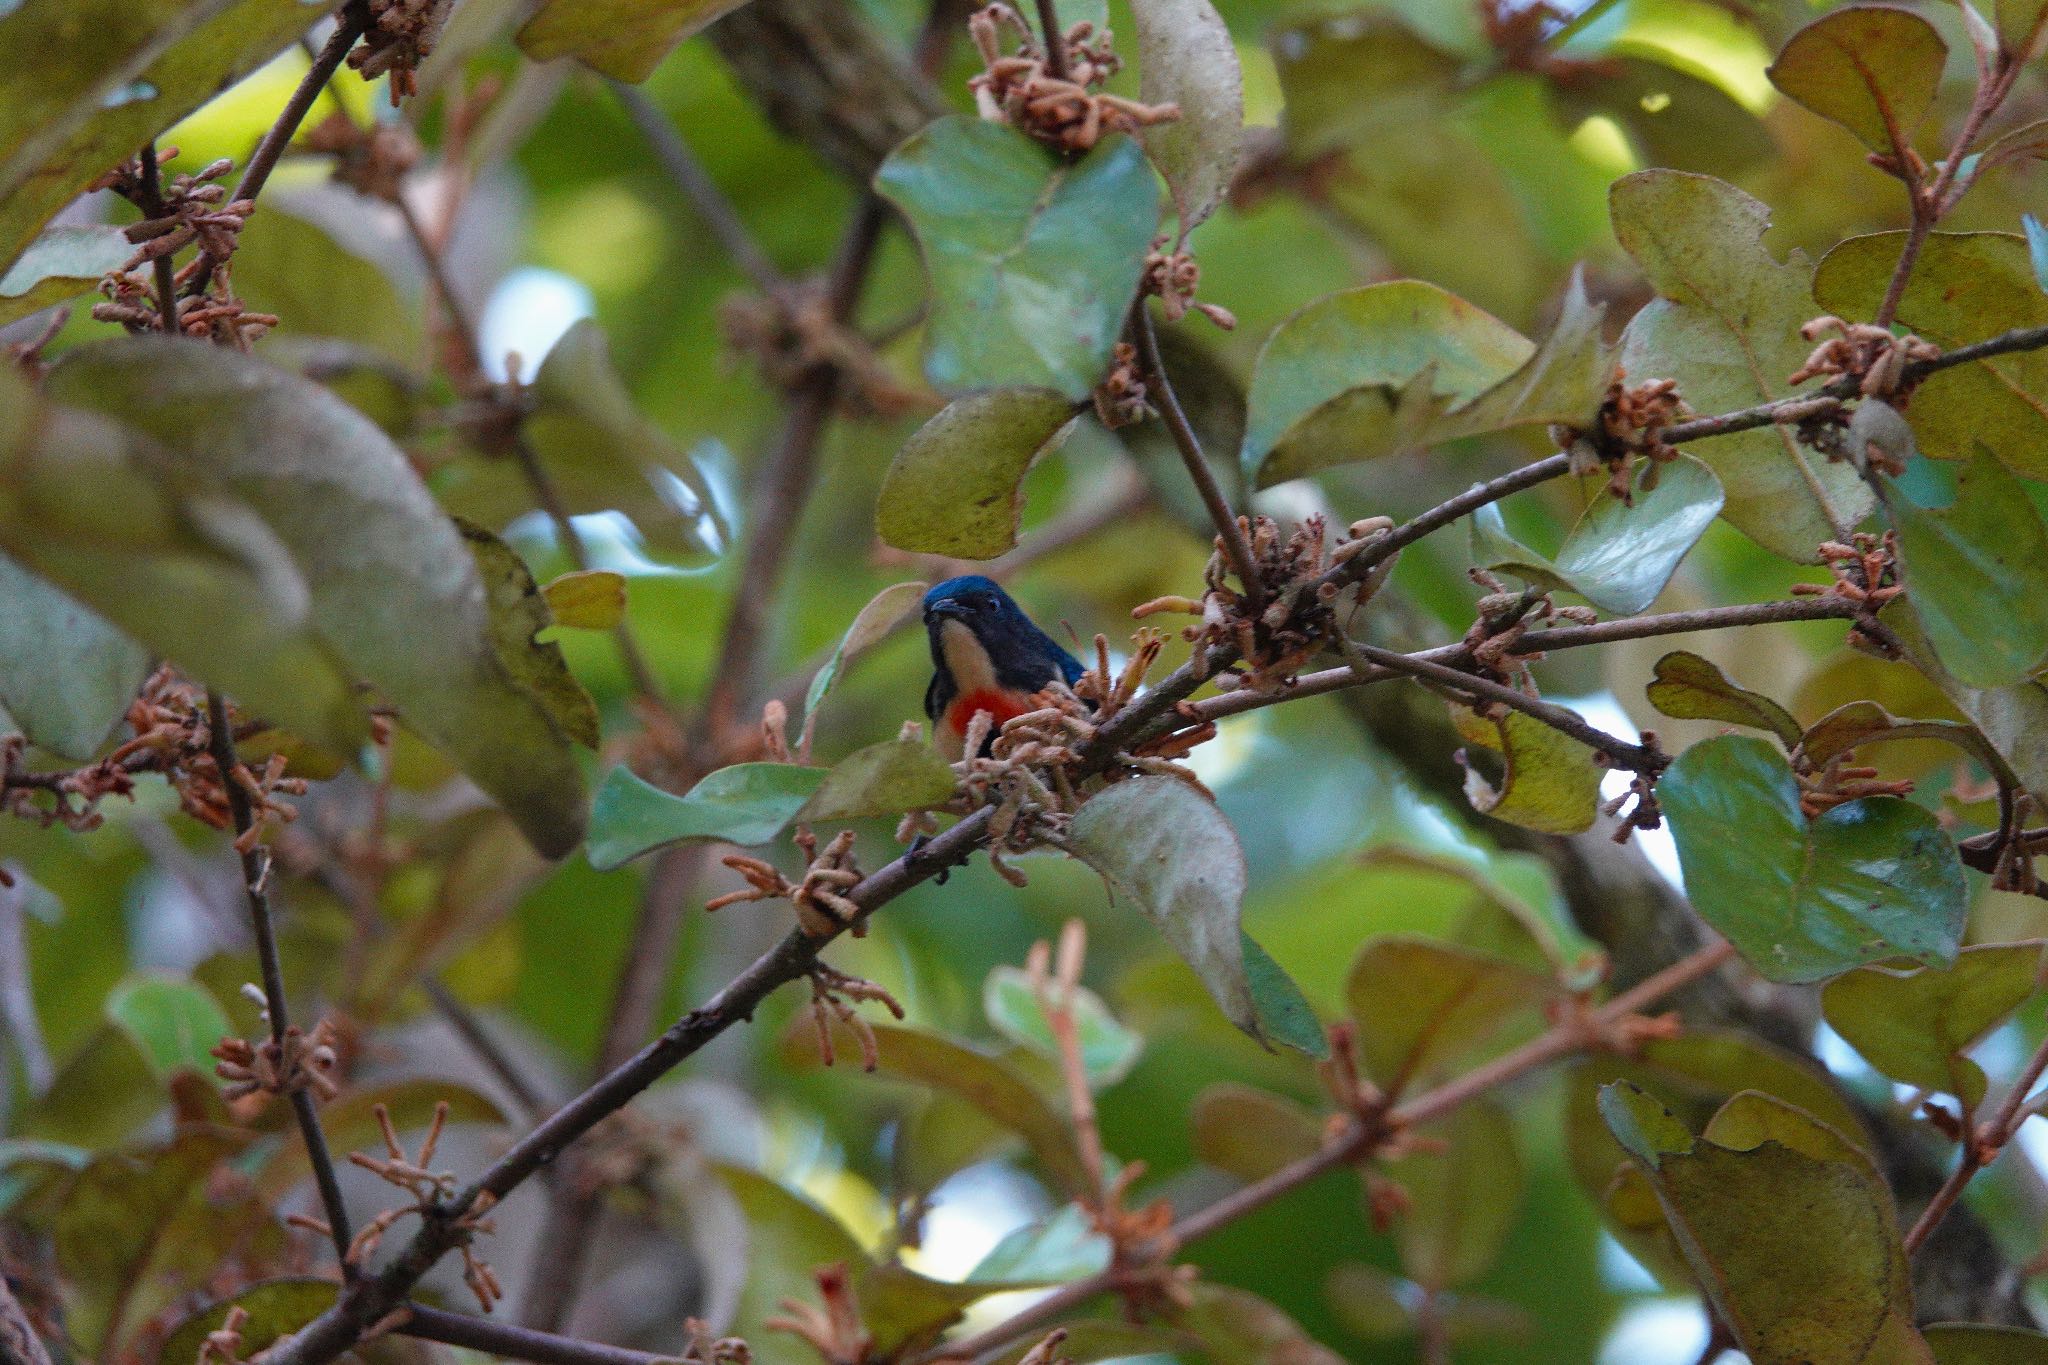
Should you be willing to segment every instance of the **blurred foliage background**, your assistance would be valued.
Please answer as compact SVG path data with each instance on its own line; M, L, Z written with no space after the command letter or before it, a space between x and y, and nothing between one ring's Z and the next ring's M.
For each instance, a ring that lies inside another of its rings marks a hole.
M1608 184L1650 164L1722 175L1771 206L1779 257L1905 222L1902 197L1847 133L1778 97L1762 73L1782 39L1824 7L1793 0L1617 0L1538 60L1514 29L1517 7L1423 0L1368 6L1220 0L1243 63L1256 154L1227 207L1194 235L1206 298L1237 316L1228 334L1191 317L1171 337L1188 403L1226 431L1258 343L1289 313L1337 288L1402 275L1435 281L1539 336L1576 265L1617 323L1649 295L1609 229ZM528 376L572 323L594 319L662 463L705 479L729 526L583 517L597 563L627 575L629 620L664 694L686 708L702 696L737 582L731 539L766 521L794 546L786 587L772 596L769 678L804 677L880 588L956 568L883 547L872 526L882 471L931 406L831 422L816 492L801 508L749 501L744 491L790 399L727 344L720 320L751 287L661 167L606 81L569 63L530 63L509 39L518 3L460 0L419 96L394 115L380 85L344 70L331 95L363 119L410 122L430 150L405 184L492 356L516 351ZM402 737L391 758L393 861L373 902L353 903L321 869L367 821L378 783L353 770L314 784L280 843L284 971L299 1017L343 1017L354 1095L386 1094L415 1128L439 1095L460 1101L442 1160L467 1170L517 1129L521 1103L468 1052L424 987L444 988L550 1096L571 1094L592 1069L649 870L542 862L494 809L452 790L446 760ZM791 1252L738 1230L708 1163L752 1167L828 1209L872 1249L922 1220L909 1263L938 1279L963 1278L999 1240L1057 1204L1040 1168L953 1095L804 1061L799 992L784 992L639 1103L664 1152L651 1180L611 1196L569 1330L666 1351L686 1314L732 1307L746 1273ZM124 1004L152 983L190 983L243 1035L258 1027L241 985L257 975L227 843L179 817L171 794L145 783L91 834L0 823L0 853L21 880L0 898L0 994L6 1001L0 1197L32 1210L37 1171L167 1132L167 1080L178 1068ZM1449 747L1383 742L1407 722L1335 696L1235 718L1194 761L1244 842L1252 877L1246 925L1332 1020L1356 948L1386 932L1439 933L1476 904L1506 902L1574 954L1587 950L1558 863L1464 809ZM1010 1053L1043 1081L1046 1064L991 1020L984 983L1074 916L1090 927L1086 979L1133 1038L1134 1059L1099 1095L1107 1147L1183 1208L1230 1188L1189 1119L1233 1084L1316 1105L1314 1063L1263 1051L1224 1022L1152 929L1079 864L1038 855L1016 888L979 863L906 895L830 960L895 992L914 1026ZM448 503L489 514L543 583L572 566L545 519L490 484L502 471L437 414L435 304L397 215L339 185L316 156L287 158L235 256L236 287L282 321L258 353L290 365L342 364L335 386L388 424ZM1498 1245L1451 1288L1480 1300L1460 1362L1690 1362L1706 1338L1691 1297L1665 1293L1610 1235L1572 1169L1564 1078L1520 1084L1502 1110L1518 1157L1482 1167L1469 1192ZM1010 580L1036 618L1124 647L1133 605L1198 584L1209 536L1156 425L1113 435L1092 422L1028 477L1023 543L1112 502L1124 512ZM1397 1236L1373 1229L1354 1173L1324 1176L1185 1252L1206 1277L1262 1295L1343 1360L1416 1359L1392 1277L1414 1273ZM825 265L859 188L769 124L707 39L686 41L639 88L688 143L777 267L799 277ZM1673 747L1713 727L1655 718L1641 697L1655 657L1690 647L1811 721L1843 699L1876 695L1917 714L1910 688L1815 623L1575 651L1538 667L1545 688L1614 725L1652 723ZM1259 494L1261 507L1402 518L1547 449L1529 432L1346 467ZM816 752L829 761L916 718L929 664L913 631L859 659L824 706ZM291 49L165 133L181 170L248 153L308 64ZM773 903L686 917L657 1018L674 1019L786 930ZM1767 599L1822 573L1777 559L1718 522L1659 599L1661 609ZM1417 645L1457 638L1473 618L1464 539L1456 532L1409 551L1394 574L1399 636ZM896 379L915 394L924 275L912 242L892 217L859 311ZM182 1311L229 1284L156 1266L146 1304L68 1304L75 1325L110 1310L125 1327L100 1356L146 1359ZM645 720L608 635L562 630L562 649L601 709L610 764ZM490 1256L515 1299L546 1256L537 1183L499 1209ZM2042 1213L2038 1169L2010 1160L1971 1192L1996 1236L2023 1245ZM1949 226L2010 231L2040 196L2039 163L2025 158L1977 186ZM1892 1092L1844 1047L1808 1032L1769 1063L1822 1072L1879 1107ZM1563 484L1512 501L1508 524L1529 544L1554 547L1588 494ZM1978 932L2003 941L2048 931L2039 902L1983 892ZM1953 124L1971 74L1957 9L1916 5L1950 40L1949 74L1934 121ZM906 46L927 16L910 0L858 0L858 18ZM977 60L956 40L937 84L959 109ZM2030 71L2007 109L2015 125L2048 112L2048 88ZM259 1169L308 1209L308 1184L279 1148ZM1648 836L1629 877L1675 877L1668 843ZM383 1188L356 1169L342 1173L352 1205L376 1209ZM51 353L108 330L78 311ZM2013 1024L1985 1046L2009 1062L2032 1042ZM888 826L862 829L868 867L892 855ZM691 894L699 902L738 883L710 864ZM804 1358L754 1325L757 1356ZM359 1112L336 1149L376 1145ZM1926 773L1946 759L1910 753L1899 768ZM28 1237L9 1268L36 1270ZM89 196L73 221L111 213Z

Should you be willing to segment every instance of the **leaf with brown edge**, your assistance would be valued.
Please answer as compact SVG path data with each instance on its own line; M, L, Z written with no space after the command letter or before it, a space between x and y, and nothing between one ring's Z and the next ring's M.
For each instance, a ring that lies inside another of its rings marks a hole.
M1132 8L1137 30L1141 99L1152 105L1176 104L1180 118L1142 130L1141 141L1166 181L1178 215L1183 239L1221 204L1238 163L1243 137L1243 73L1228 27L1208 0L1136 0Z
M2016 1011L2039 985L2042 969L2042 943L1980 945L1963 949L1951 967L1901 970L1875 964L1838 976L1824 986L1820 1000L1827 1022L1881 1074L1922 1090L1954 1094L1971 1110L1983 1099L1988 1081L1982 1068L1963 1052Z
M1022 479L1039 457L1058 446L1079 418L1076 406L1049 389L1008 388L985 391L956 399L913 434L890 464L876 502L876 527L883 541L900 549L971 559L992 559L1015 546L1022 513Z
M1942 76L1948 48L1932 24L1913 12L1889 6L1858 4L1834 10L1797 31L1786 43L1767 73L1778 90L1810 110L1845 127L1874 152L1890 154L1898 147L1911 147L1911 136L1931 105Z
M1910 1276L1889 1189L1868 1155L1819 1120L1767 1096L1748 1092L1731 1099L1698 1138L1650 1096L1624 1083L1604 1087L1599 1100L1601 1116L1652 1187L1690 1267L1717 1314L1757 1365L1794 1365L1819 1360L1889 1365L1899 1357L1872 1353L1913 1319Z
M1466 759L1465 792L1475 811L1530 829L1556 834L1577 834L1591 828L1599 805L1600 786L1606 771L1585 744L1524 712L1501 707L1499 716L1490 716L1455 702L1451 704L1451 715L1462 739L1497 757L1501 771L1497 783Z
M1801 743L1802 729L1794 717L1775 700L1735 684L1713 661L1686 651L1672 651L1655 662L1653 681L1646 686L1646 697L1660 713L1677 718L1709 720L1770 731L1789 749Z
M1347 986L1348 1007L1358 1024L1357 1047L1363 1069L1381 1088L1396 1091L1411 1088L1470 1056L1502 1034L1513 1022L1529 1019L1561 990L1550 978L1504 960L1442 942L1411 935L1389 935L1370 940L1356 955Z
M489 633L507 674L529 693L562 732L588 749L598 749L601 737L595 702L570 671L559 645L538 640L538 633L557 624L548 599L537 585L525 561L501 539L483 527L457 520L457 525L474 558L484 585L489 612Z
M1262 1179L1288 1164L1313 1154L1322 1146L1322 1124L1312 1112L1288 1098L1234 1082L1221 1082L1207 1087L1196 1098L1189 1119L1195 1156L1205 1162L1248 1182Z

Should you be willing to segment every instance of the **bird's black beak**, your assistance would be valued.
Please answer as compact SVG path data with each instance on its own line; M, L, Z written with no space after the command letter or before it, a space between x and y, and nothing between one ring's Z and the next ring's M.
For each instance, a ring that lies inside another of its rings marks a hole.
M969 615L969 610L964 604L951 600L942 600L928 606L924 612L924 621L929 626L945 619L965 620Z

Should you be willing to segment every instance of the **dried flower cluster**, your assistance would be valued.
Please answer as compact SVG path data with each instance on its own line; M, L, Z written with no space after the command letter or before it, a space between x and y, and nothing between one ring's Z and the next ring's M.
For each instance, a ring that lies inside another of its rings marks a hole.
M1825 541L1817 550L1834 577L1828 585L1792 584L1791 594L1803 596L1829 595L1845 598L1858 606L1860 612L1846 638L1850 645L1891 658L1897 654L1896 642L1890 631L1878 621L1878 612L1903 590L1897 567L1897 532L1888 530L1881 534L1857 532L1848 544Z
M1181 114L1177 105L1150 106L1095 89L1121 68L1107 31L1096 34L1091 23L1076 23L1062 37L1062 61L1053 63L1021 13L1001 0L971 16L968 28L986 68L968 81L980 113L985 120L1005 123L1067 152L1083 152L1093 147L1106 132L1134 133L1140 128L1177 120ZM1013 50L1004 51L1004 29L1011 30L1018 42Z
M1634 462L1639 456L1652 462L1643 482L1645 491L1655 487L1659 465L1678 458L1679 450L1663 441L1663 431L1691 411L1678 392L1676 380L1655 379L1630 387L1618 376L1610 385L1597 416L1597 425L1590 433L1562 424L1551 427L1552 440L1572 458L1572 474L1583 477L1603 468L1609 473L1608 492L1632 506Z
M1796 385L1815 378L1856 377L1861 395L1902 401L1905 368L1911 363L1939 357L1941 349L1914 335L1895 336L1890 328L1864 323L1851 323L1829 314L1810 320L1800 328L1802 338L1819 342L1801 367L1789 376L1787 382Z
M849 1268L843 1261L818 1268L812 1272L821 1296L822 1307L787 1297L780 1301L782 1315L766 1318L762 1325L768 1329L797 1335L811 1345L828 1365L858 1365L869 1358L874 1339L864 1325Z
M1222 330L1234 330L1237 321L1233 313L1221 306L1195 300L1200 278L1200 268L1192 253L1186 251L1183 243L1168 251L1168 238L1164 234L1155 240L1146 260L1140 287L1141 293L1157 296L1161 301L1161 310L1167 322L1177 322L1191 310L1199 312Z
M408 1214L441 1218L440 1202L454 1191L456 1179L452 1173L431 1170L432 1157L448 1118L449 1103L439 1102L417 1158L407 1156L385 1104L372 1106L386 1145L386 1155L379 1157L360 1152L348 1152L348 1160L412 1196L413 1203L382 1211L353 1238L344 1260L352 1270L365 1265L389 1229ZM483 1312L489 1313L504 1294L493 1268L473 1250L472 1237L496 1231L488 1215L497 1202L495 1195L480 1193L468 1210L448 1224L459 1235L458 1248L464 1263L464 1279ZM331 1231L322 1221L295 1214L288 1222L330 1235Z
M239 1037L222 1038L210 1051L217 1060L215 1072L225 1083L222 1094L229 1102L258 1093L281 1096L303 1089L311 1090L320 1100L331 1100L340 1092L336 1078L338 1033L332 1020L323 1016L309 1035L296 1025L287 1026L281 1041L273 1037L256 1044Z
M276 316L249 311L233 295L226 268L253 203L247 200L224 203L228 188L218 182L235 166L228 158L219 159L193 174L177 174L159 186L153 169L140 156L122 163L94 181L89 188L110 190L138 206L147 216L123 231L139 248L129 260L102 280L101 289L108 299L91 310L94 319L119 323L131 331L167 331L162 314L166 301L157 294L156 281L143 271L197 242L202 251L170 277L178 332L247 350L250 343L278 324ZM203 273L208 285L204 293L182 296ZM179 149L166 146L160 160L174 160Z
M863 879L854 857L854 830L842 830L820 851L816 834L802 827L793 835L808 864L801 881L792 882L766 861L746 855L729 855L720 861L742 875L749 884L746 889L724 894L706 903L706 911L715 911L734 904L771 899L789 900L805 933L815 938L828 938L848 928L857 938L865 933L859 905L843 894Z
M786 391L828 369L836 376L834 402L843 415L856 418L893 417L933 407L929 393L902 383L885 365L865 337L836 320L829 297L819 281L791 285L769 294L738 293L720 304L719 321L727 345L737 353L753 358L767 384Z
M366 128L358 124L346 110L337 110L305 133L301 146L311 153L334 157L334 179L367 197L393 204L399 200L405 175L417 164L423 154L422 144L409 125L401 122L376 122Z
M417 68L433 50L453 0L369 0L370 22L358 47L348 55L348 65L369 80L388 74L390 103L396 108L404 98L417 94Z

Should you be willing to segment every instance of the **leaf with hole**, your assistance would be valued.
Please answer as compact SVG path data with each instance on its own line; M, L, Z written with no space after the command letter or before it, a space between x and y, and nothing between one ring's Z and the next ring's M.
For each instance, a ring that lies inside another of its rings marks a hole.
M2048 655L2048 531L2025 487L1989 455L1981 453L1958 473L1956 500L1945 508L1920 508L1894 484L1886 505L1897 534L1900 575L1925 637L1948 671L1968 687L1999 688L2026 681Z
M1625 501L1603 487L1572 529L1554 559L1546 558L1509 536L1498 504L1490 504L1475 511L1471 521L1472 555L1479 565L1513 574L1533 584L1575 592L1607 614L1634 615L1653 603L1681 562L1721 510L1724 499L1719 482L1703 463L1683 454L1666 465L1644 465L1631 499ZM1655 487L1645 487L1654 474Z
M1857 4L1836 9L1802 28L1787 41L1767 73L1774 85L1791 99L1850 130L1873 152L1891 155L1900 144L1910 149L1912 135L1932 104L1942 76L1948 48L1933 25L1916 13L1890 6Z
M1963 1052L2020 1008L2038 985L2042 967L2041 943L1981 945L1963 949L1950 967L1903 970L1874 965L1838 976L1822 989L1821 1003L1827 1022L1879 1072L1894 1080L1922 1090L1955 1095L1971 1110L1983 1099L1988 1081L1982 1068Z
M1554 834L1580 833L1591 827L1598 809L1601 783L1607 770L1597 763L1587 745L1522 711L1500 708L1501 715L1488 715L1457 703L1450 703L1451 716L1462 739L1496 759L1501 774L1497 783L1466 753L1460 757L1466 768L1464 789L1474 810L1522 827Z
M1671 378L1697 412L1726 412L1807 392L1784 381L1802 365L1811 348L1798 331L1815 313L1804 257L1795 252L1782 263L1761 242L1771 216L1766 206L1735 187L1712 177L1651 169L1621 178L1610 190L1610 211L1616 237L1660 296L1639 311L1623 332L1621 366L1632 379ZM1797 562L1816 562L1819 543L1840 538L1865 517L1873 500L1854 469L1802 447L1792 429L1780 425L1706 438L1687 447L1715 472L1726 494L1723 516L1766 549Z
M1811 982L1886 957L1907 956L1938 965L1954 961L1967 911L1966 888L1954 845L1930 812L1896 797L1849 800L1809 820L1801 810L1799 787L1787 762L1765 741L1744 737L1722 737L1693 745L1673 763L1658 785L1658 794L1676 841L1687 892L1699 913L1769 980Z
M891 153L875 175L875 188L908 218L923 254L933 301L926 327L925 373L936 387L947 393L1005 385L1049 388L1076 402L1086 399L1105 374L1158 224L1158 186L1137 142L1113 134L1077 160L1067 161L1013 128L966 115L952 115L934 121Z
M1022 510L1021 482L1037 459L1060 444L1078 419L1075 405L1049 389L1009 388L977 393L955 400L916 431L890 464L876 502L876 528L884 541L900 549L974 559L992 559L1016 545Z
M683 796L659 789L622 766L611 769L593 800L587 855L593 867L601 871L611 870L656 849L683 841L717 841L749 846L773 841L815 794L825 779L825 770L780 763L757 762L732 765L709 774Z
M1770 731L1789 749L1801 743L1802 727L1785 708L1771 698L1737 685L1712 661L1686 651L1673 651L1655 662L1653 680L1645 688L1647 699L1662 714L1676 718L1708 720Z

